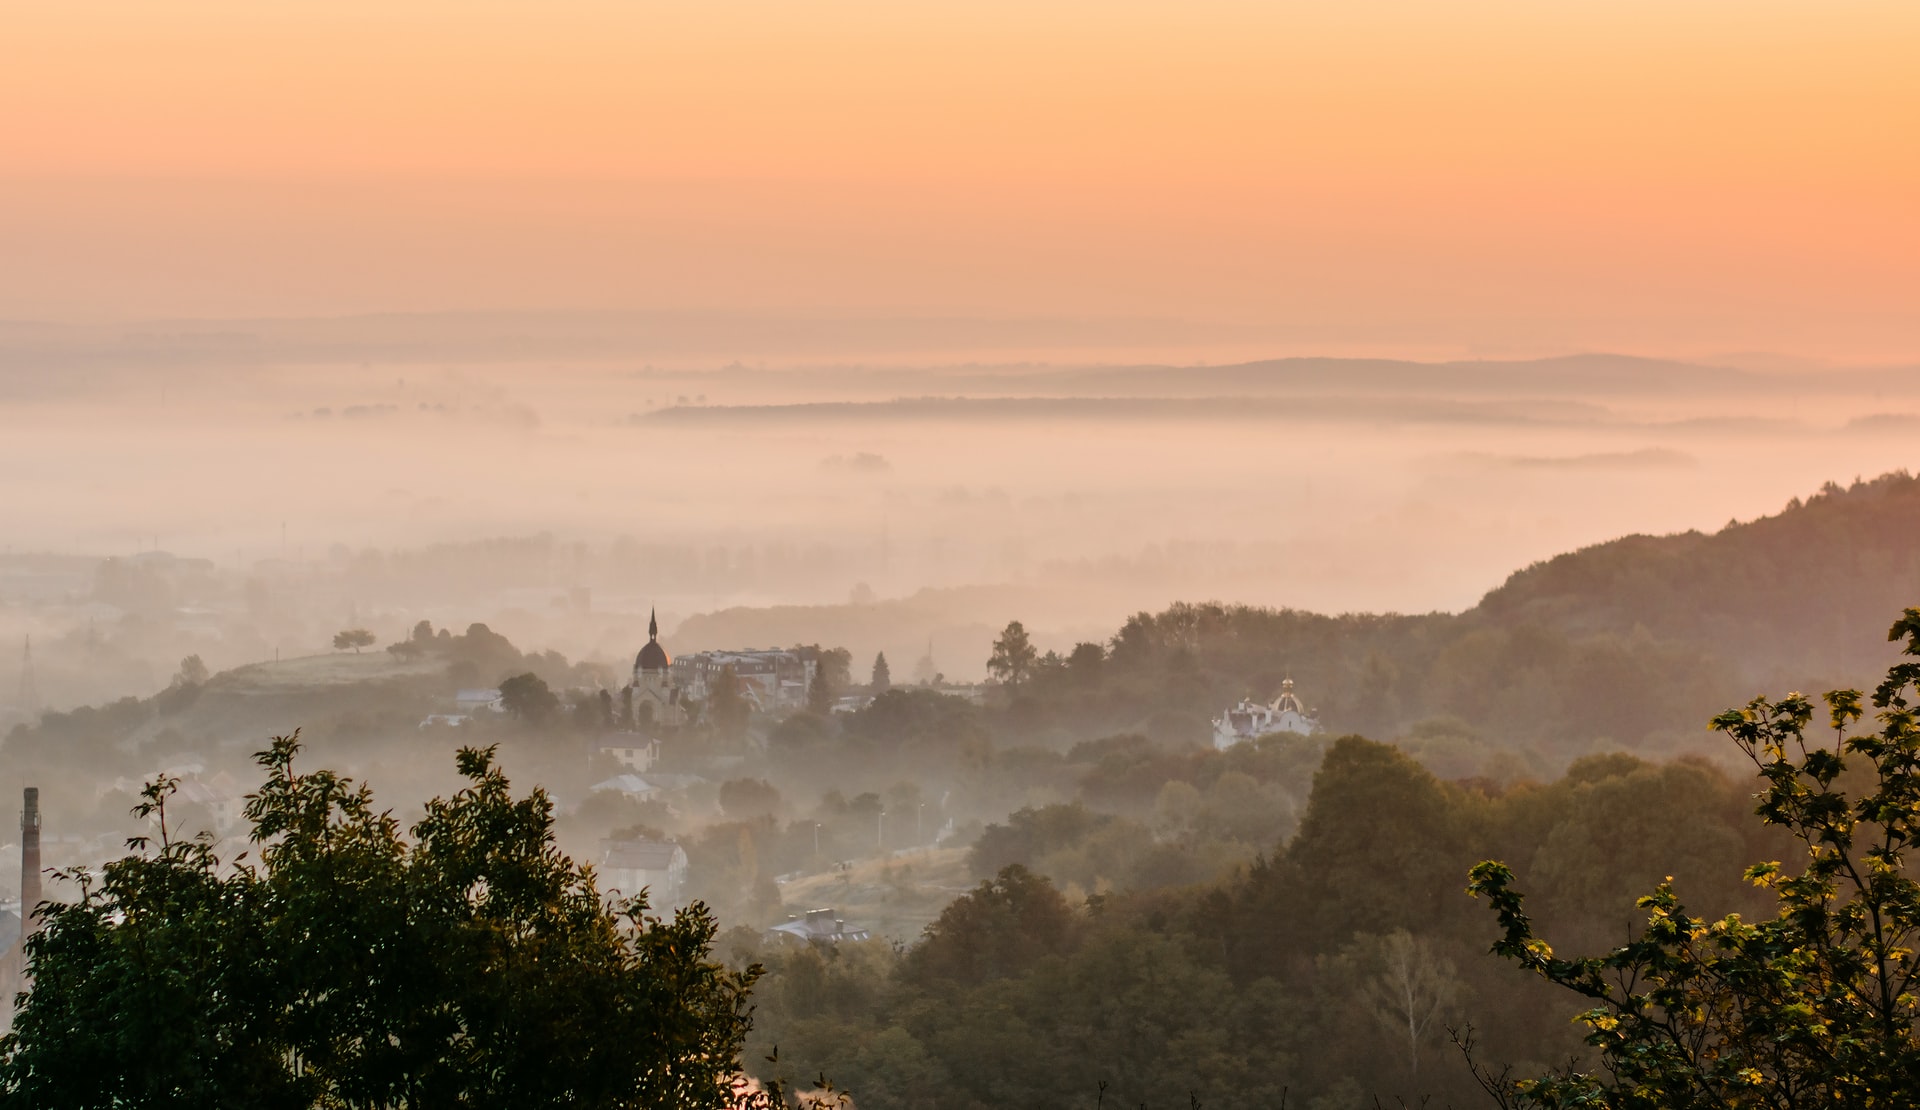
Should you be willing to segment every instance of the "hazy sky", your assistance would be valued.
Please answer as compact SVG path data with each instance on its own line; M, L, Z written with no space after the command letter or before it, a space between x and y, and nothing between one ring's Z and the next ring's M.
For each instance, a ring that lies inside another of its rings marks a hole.
M1268 325L1306 349L1782 351L1839 359L1910 359L1920 293L1920 5L1891 2L1230 2L636 2L105 1L5 5L0 65L0 319L206 316L477 308L707 308L1180 318Z

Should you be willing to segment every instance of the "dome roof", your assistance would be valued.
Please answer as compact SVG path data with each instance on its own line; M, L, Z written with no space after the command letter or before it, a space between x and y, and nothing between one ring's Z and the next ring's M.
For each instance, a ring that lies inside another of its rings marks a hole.
M650 616L648 629L649 641L636 656L635 671L666 671L672 662L666 651L657 643L658 631L657 612L650 612Z
M669 655L660 645L657 640L650 640L637 655L635 665L636 669L645 671L669 669L671 661Z

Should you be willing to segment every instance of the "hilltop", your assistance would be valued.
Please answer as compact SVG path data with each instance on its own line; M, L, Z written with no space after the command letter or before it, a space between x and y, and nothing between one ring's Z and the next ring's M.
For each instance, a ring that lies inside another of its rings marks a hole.
M1733 522L1717 533L1626 537L1553 558L1517 572L1483 599L1468 618L1506 626L1546 623L1576 634L1645 630L1658 639L1715 653L1753 681L1793 681L1822 677L1858 682L1887 666L1896 653L1886 645L1863 641L1858 630L1886 623L1902 608L1920 604L1920 481L1902 471L1843 487L1831 482L1803 502L1797 498L1778 514L1743 523Z

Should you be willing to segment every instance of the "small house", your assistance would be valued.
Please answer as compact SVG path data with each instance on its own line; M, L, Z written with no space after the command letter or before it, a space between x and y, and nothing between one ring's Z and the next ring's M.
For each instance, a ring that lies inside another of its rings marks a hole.
M786 921L769 929L769 936L773 939L808 943L835 944L845 941L864 941L870 938L869 930L850 925L831 908L820 908L807 911L804 915L790 915Z
M647 891L651 908L659 910L680 906L687 876L688 856L677 843L640 838L603 840L600 866L597 870L602 893L630 896Z

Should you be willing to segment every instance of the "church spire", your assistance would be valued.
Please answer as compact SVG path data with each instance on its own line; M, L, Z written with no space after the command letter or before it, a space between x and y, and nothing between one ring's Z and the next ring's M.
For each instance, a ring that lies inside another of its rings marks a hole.
M650 609L649 634L650 641L656 641L658 636L657 613L657 609Z

